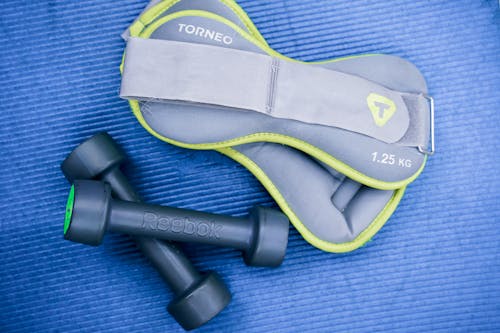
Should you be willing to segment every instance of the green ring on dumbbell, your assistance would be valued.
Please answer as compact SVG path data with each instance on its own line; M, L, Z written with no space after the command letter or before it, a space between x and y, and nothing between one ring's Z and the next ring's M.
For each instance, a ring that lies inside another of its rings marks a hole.
M64 234L66 234L68 230L71 223L73 210L75 193L74 186L75 185L72 185L68 196L66 207L65 217L64 228Z

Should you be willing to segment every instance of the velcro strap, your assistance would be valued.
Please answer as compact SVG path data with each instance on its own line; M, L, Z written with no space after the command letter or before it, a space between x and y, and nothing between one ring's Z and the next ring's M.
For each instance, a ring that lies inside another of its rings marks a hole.
M400 142L410 146L427 146L429 109L424 95L398 92L357 76L315 66L280 59L272 56L227 48L190 43L152 39L130 38L127 43L120 97L143 101L169 101L205 104L263 113L274 117L340 128L363 134L388 143Z

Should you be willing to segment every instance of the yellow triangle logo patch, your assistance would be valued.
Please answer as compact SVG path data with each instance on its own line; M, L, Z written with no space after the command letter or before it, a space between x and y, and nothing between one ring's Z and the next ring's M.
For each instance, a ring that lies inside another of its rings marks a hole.
M396 106L394 102L390 99L384 96L374 93L370 93L367 98L367 104L371 112L376 125L382 128L392 117L396 111Z

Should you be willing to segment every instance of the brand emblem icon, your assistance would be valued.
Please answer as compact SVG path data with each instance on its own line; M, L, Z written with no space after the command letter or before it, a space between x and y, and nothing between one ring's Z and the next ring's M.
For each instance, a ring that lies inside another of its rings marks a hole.
M394 102L390 99L384 96L374 93L370 93L367 98L367 104L371 112L376 125L382 127L392 118L396 111L396 106Z

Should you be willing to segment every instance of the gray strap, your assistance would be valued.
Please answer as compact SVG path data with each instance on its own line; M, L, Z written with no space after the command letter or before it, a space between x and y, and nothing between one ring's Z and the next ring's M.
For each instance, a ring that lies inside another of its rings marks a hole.
M261 54L213 46L153 39L130 38L127 45L120 97L128 99L199 103L227 107L264 113L274 117L296 120L303 122L341 128L366 135L388 143L402 142L406 145L423 146L427 145L425 127L418 120L429 119L429 111L424 97L420 95L397 92L365 79L341 72L284 60Z

